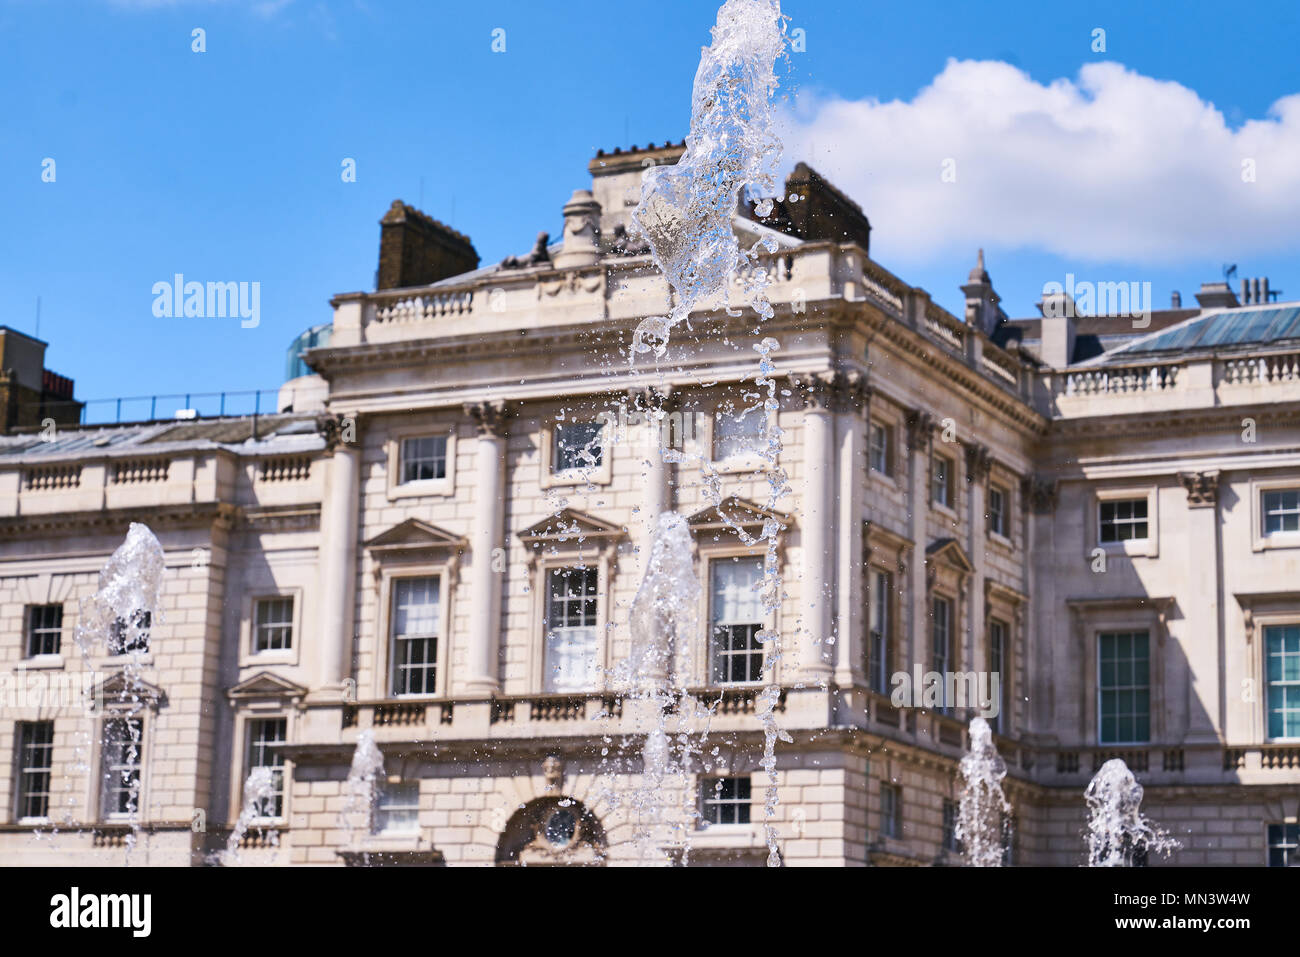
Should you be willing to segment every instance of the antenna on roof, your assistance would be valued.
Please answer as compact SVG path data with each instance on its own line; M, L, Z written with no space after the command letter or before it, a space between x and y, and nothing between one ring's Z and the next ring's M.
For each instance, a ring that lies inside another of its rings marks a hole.
M38 295L36 302L35 331L35 337L39 339L40 331L41 307L41 297Z
M1223 269L1223 273L1225 281L1231 280L1237 273L1237 264L1224 264Z

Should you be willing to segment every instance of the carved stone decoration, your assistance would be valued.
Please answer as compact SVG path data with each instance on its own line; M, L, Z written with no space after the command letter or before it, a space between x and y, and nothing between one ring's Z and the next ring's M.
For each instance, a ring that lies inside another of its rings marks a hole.
M832 409L835 398L836 372L821 372L812 374L804 374L791 377L792 385L801 390L806 410L820 410L824 411Z
M859 370L852 370L837 372L833 381L831 403L835 412L865 414L871 390L866 375Z
M564 782L565 770L564 761L558 756L553 754L547 756L542 763L542 770L547 790L557 790L561 788Z
M905 421L908 448L913 450L924 447L929 443L936 419L931 413L923 410L908 410Z
M589 190L577 189L563 209L564 221L563 246L554 261L557 268L595 264L600 258L600 223L601 207Z
M636 256L649 254L650 250L649 243L640 237L630 235L627 227L623 224L616 224L613 230L613 242L612 251L619 256Z
M492 402L470 403L464 403L464 414L474 420L480 436L492 436L499 437L503 435L505 425L511 415L511 411L503 401L493 401Z
M538 234L533 250L525 257L508 256L500 262L500 269L515 269L526 268L543 264L550 263L550 258L548 248L550 233L543 231Z
M1024 478L1021 483L1022 501L1036 514L1049 514L1055 509L1058 489L1057 481L1039 476L1033 476Z
M1182 472L1178 473L1179 480L1187 491L1189 508L1207 507L1213 507L1217 505L1220 470L1207 470L1198 472Z
M992 467L993 459L991 452L986 446L976 443L970 443L965 446L966 470L967 482L976 482L983 481L988 475Z

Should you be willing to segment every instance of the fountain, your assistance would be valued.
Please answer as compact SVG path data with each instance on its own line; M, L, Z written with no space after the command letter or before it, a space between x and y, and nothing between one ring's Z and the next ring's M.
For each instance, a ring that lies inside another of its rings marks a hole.
M371 827L375 803L377 799L384 765L383 755L375 744L373 731L366 729L359 733L350 769L344 788L344 805L340 812L340 825L346 833L345 845L352 846L358 829L356 818L361 817L360 829L365 833Z
M135 718L146 704L142 699L141 656L150 652L151 630L161 618L161 592L165 563L162 547L148 526L131 522L123 544L115 550L100 572L98 590L80 603L79 619L73 637L91 679L88 686L97 690L104 687L91 654L115 654L122 665L122 679L112 700L88 702L88 713L93 714L96 707L107 708L113 719L98 724L106 739L101 744L107 767L110 727L123 733L123 738L112 742L121 769L121 788L113 788L112 771L104 770L101 792L114 794L122 801L118 810L131 828L125 840L127 865L140 835L139 802L142 724ZM75 826L75 804L72 780L74 773L90 774L89 758L93 721L74 738L72 773L67 776L66 822Z
M968 866L979 867L1001 867L1004 858L1003 827L1010 808L1002 789L1007 769L993 742L991 728L983 717L972 718L969 727L970 749L960 762L960 772L964 780L955 832Z
M758 216L770 214L782 148L774 130L773 94L777 86L775 63L784 50L784 24L778 0L727 0L718 11L710 46L703 50L693 85L691 122L684 153L675 165L652 167L643 175L640 203L633 213L634 229L648 242L652 257L677 295L670 316L648 316L637 327L629 358L634 363L638 354L652 353L657 363L666 356L673 327L687 321L693 310L719 298L731 313L729 286L738 275L750 304L762 321L774 314L765 292L772 276L760 259L778 248L768 235L743 250L732 225L741 191L754 200ZM768 777L764 824L769 867L780 863L774 819L777 805L775 743L790 737L776 726L775 711L781 693L774 676L781 656L780 633L767 628L757 634L764 647L765 687L755 706L764 731L763 767ZM722 519L748 545L767 544L762 602L770 615L783 597L776 545L782 524L768 519L758 540L748 535L738 522L720 511ZM780 405L770 356L780 344L766 336L755 347L760 357L755 383L763 395L765 412L770 416ZM784 471L777 466L781 429L765 429L767 447L763 452L771 509L790 491ZM720 477L708 462L702 463L706 496L715 507L723 501ZM667 758L657 730L646 743L655 766ZM666 460L676 453L660 449Z
M274 770L268 767L259 767L250 772L245 782L243 806L224 850L211 853L206 858L207 864L222 866L236 866L241 863L239 849L244 837L254 822L267 816L265 808L274 801L276 793ZM273 836L272 841L278 841L278 836Z
M689 819L674 813L674 806L685 808L689 791L687 768L691 750L691 729L679 725L693 716L694 708L686 693L690 672L689 652L696 629L697 611L701 587L694 568L691 534L686 520L676 513L665 512L658 516L644 576L629 613L632 644L624 680L634 699L645 703L642 712L648 715L649 728L642 750L642 785L632 800L639 819L636 840L642 862L656 854L656 849L677 844L689 855ZM674 759L669 724L670 712L676 715L679 753Z
M1139 812L1144 790L1123 760L1116 758L1105 762L1086 788L1085 797L1089 808L1088 867L1143 866L1150 851L1167 855L1181 845L1165 831L1152 823Z

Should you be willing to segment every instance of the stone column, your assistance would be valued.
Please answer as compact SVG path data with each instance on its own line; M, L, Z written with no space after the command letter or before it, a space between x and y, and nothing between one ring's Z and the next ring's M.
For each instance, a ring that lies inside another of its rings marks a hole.
M351 676L359 516L359 485L361 453L354 436L351 444L335 444L328 461L320 525L318 604L321 627L316 670L319 691L344 690L344 681Z
M1179 479L1187 490L1187 539L1184 553L1188 562L1187 606L1183 615L1181 640L1176 644L1186 656L1187 710L1187 727L1184 741L1188 743L1213 743L1219 741L1221 690L1220 662L1223 638L1220 616L1221 549L1218 504L1219 470L1179 473Z
M842 688L852 688L855 675L860 674L866 630L863 585L862 510L867 472L864 457L864 430L870 394L863 373L851 369L836 380L837 507L836 520L836 590L834 664L835 683Z
M1030 607L1025 619L1028 630L1023 638L1026 659L1024 671L1027 684L1018 692L1029 699L1023 729L1047 743L1059 740L1055 701L1056 684L1054 647L1058 642L1067 648L1072 634L1070 623L1061 618L1056 604L1054 552L1054 514L1057 498L1057 484L1052 480L1033 476L1022 479L1020 492L1026 520L1025 539L1025 559Z
M801 608L804 642L799 659L799 673L802 680L818 683L832 679L833 646L830 642L833 601L830 569L834 568L834 539L830 531L834 520L834 425L831 412L832 374L824 373L798 380L797 385L803 391L806 405L802 424L804 449L801 512L801 549L802 553Z
M465 411L476 423L478 430L475 469L472 482L475 491L474 514L470 537L470 632L465 674L459 684L459 693L474 696L492 695L500 690L499 671L502 581L504 571L493 570L495 552L503 547L505 500L506 411L503 402L465 404Z
M908 536L914 544L914 554L909 565L910 620L907 634L909 639L907 656L898 662L902 670L911 671L916 664L921 664L924 672L929 670L927 625L929 621L926 550L927 546L926 522L929 509L929 472L934 420L931 414L922 410L911 410L906 418L909 475L908 494L909 521Z
M636 427L640 435L629 435L627 439L640 443L639 450L644 469L642 493L633 540L639 548L636 579L638 586L648 560L658 516L672 508L672 495L670 485L672 466L664 460L661 443L671 443L679 452L685 439L685 422L671 419L670 389L650 388L629 390L629 406L642 420Z

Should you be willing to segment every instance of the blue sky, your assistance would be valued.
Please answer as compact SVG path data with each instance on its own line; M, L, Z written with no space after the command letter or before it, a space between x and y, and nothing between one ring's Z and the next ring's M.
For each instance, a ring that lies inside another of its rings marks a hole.
M717 8L713 2L484 2L60 0L0 0L0 212L0 323L34 333L37 296L50 367L76 380L79 398L276 387L283 377L285 347L305 327L329 320L331 294L373 287L380 216L398 196L471 235L485 264L528 249L539 228L559 232L561 206L574 188L587 185L586 163L598 148L680 138L688 128L690 81ZM1148 87L1106 80L1135 101L1170 80L1221 114L1229 133L1265 120L1276 101L1300 91L1294 53L1300 20L1295 3L940 3L789 2L784 10L807 35L807 52L792 54L782 93L792 111L844 100L870 116L895 99L922 112L920 94L958 61L999 61L1025 72L1014 88L1051 96L1056 81L1088 87L1079 70L1103 61L1119 64ZM1137 191L1131 222L1112 211L1098 218L1073 203L1068 175L1049 217L1079 243L1047 241L1006 200L975 197L999 172L989 168L964 180L967 200L916 223L873 214L872 189L882 211L899 188L888 142L832 137L814 114L790 155L837 172L874 220L873 257L954 310L978 243L1010 314L1030 315L1043 283L1065 275L1152 281L1157 306L1180 288L1185 300L1228 261L1300 298L1296 235L1292 179L1278 178L1255 207L1203 188L1178 157L1198 155L1197 132L1163 134ZM261 324L244 330L236 320L154 318L151 285L178 272L192 279L261 282ZM1177 227L1196 241L1144 243L1141 221L1181 215L1195 222ZM1285 158L1276 118L1246 139ZM1162 205L1144 206L1152 181L1173 183ZM207 52L191 53L191 30L205 29ZM357 183L339 178L345 156L357 161ZM491 52L491 31L506 29L506 53ZM57 181L41 182L42 160L56 160ZM1089 48L1096 27L1106 29L1106 53ZM977 152L954 136L958 160ZM1197 188L1176 189L1184 174Z

